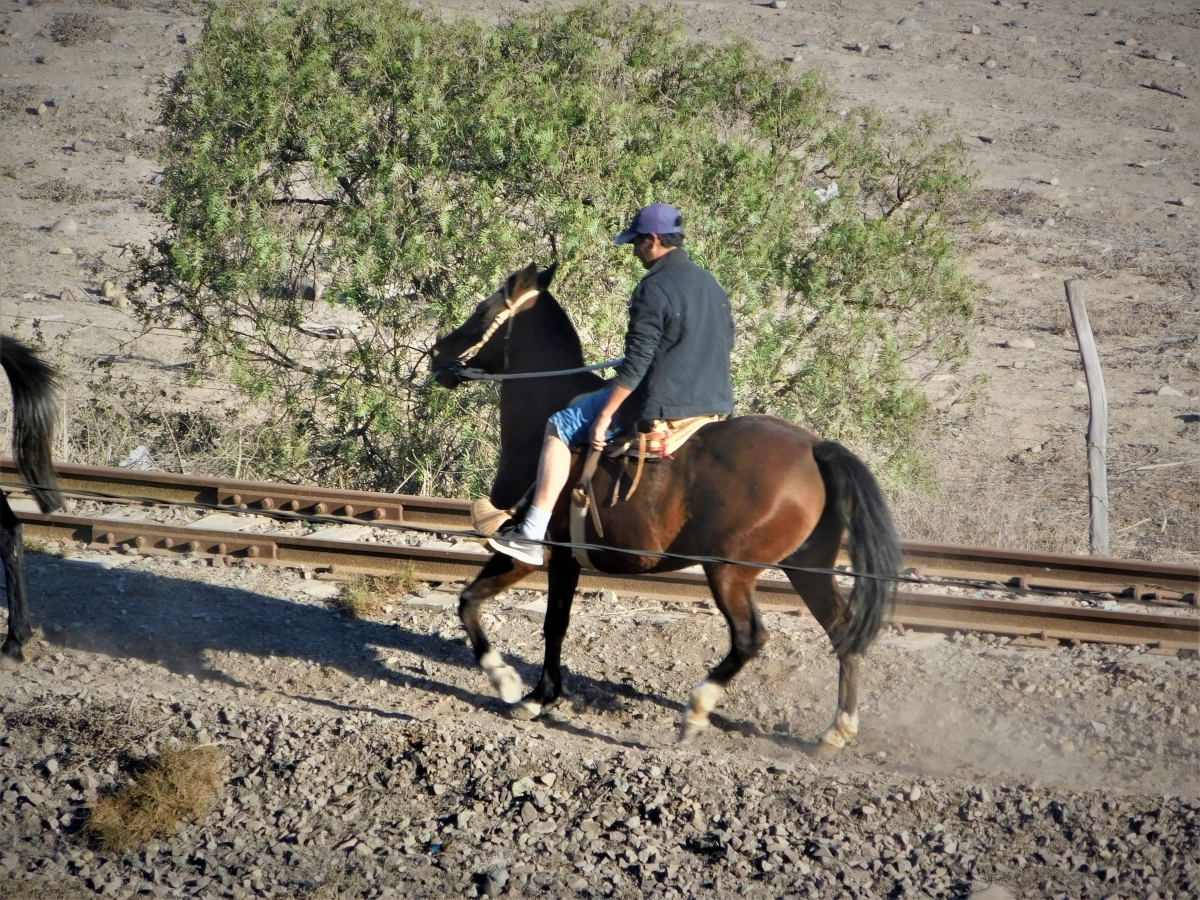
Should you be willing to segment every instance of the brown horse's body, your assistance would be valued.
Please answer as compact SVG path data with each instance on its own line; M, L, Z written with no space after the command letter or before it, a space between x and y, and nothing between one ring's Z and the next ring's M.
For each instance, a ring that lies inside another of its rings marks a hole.
M732 633L729 653L691 694L680 737L689 741L708 724L708 716L727 683L766 641L754 599L754 583L763 569L780 562L816 572L788 570L788 577L835 644L841 664L838 710L822 741L825 748L838 749L857 732L856 689L858 660L878 630L889 591L883 581L862 579L847 603L830 576L845 529L849 529L854 570L886 578L894 573L900 554L883 499L865 466L844 448L780 418L753 415L704 426L671 458L646 466L634 497L609 504L617 478L628 490L631 463L603 458L593 479L604 537L587 521L586 542L615 549L590 551L591 565L608 573L648 573L683 569L702 556L709 585ZM581 366L582 353L574 327L546 289L554 271L539 273L533 266L514 275L459 328L438 342L433 351L434 376L447 387L457 386L464 363L490 373L549 372ZM461 597L460 614L479 661L503 697L536 714L563 696L559 657L581 568L569 548L553 545L549 558L545 664L539 684L522 699L520 679L492 648L479 620L483 602L519 582L533 567L503 555L495 555ZM513 507L533 483L547 418L580 394L601 387L602 380L587 374L505 381L501 390L501 458L490 499L499 509ZM553 544L569 544L568 490L557 501L548 538ZM576 455L571 483L579 478L584 454Z

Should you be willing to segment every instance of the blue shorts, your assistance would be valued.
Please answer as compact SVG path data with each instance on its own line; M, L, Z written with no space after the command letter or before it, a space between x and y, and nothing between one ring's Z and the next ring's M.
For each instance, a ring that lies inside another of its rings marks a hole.
M560 439L569 446L581 446L590 443L590 435L591 427L599 416L611 392L611 388L607 387L598 391L580 396L570 406L552 415L548 421L555 427ZM619 429L611 427L606 434L606 439L611 439Z

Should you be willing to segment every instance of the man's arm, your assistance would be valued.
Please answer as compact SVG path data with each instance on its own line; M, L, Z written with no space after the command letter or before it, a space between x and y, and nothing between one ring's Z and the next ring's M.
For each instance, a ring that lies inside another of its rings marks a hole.
M625 339L625 362L616 370L614 383L604 407L592 427L592 447L602 450L606 443L605 436L613 417L620 406L638 387L650 366L663 335L663 321L667 302L661 291L654 287L643 283L638 286L631 299L629 324Z
M629 315L629 323L625 337L625 360L615 371L615 384L631 392L637 389L650 366L662 339L668 304L667 299L657 287L643 282L635 290L631 299Z

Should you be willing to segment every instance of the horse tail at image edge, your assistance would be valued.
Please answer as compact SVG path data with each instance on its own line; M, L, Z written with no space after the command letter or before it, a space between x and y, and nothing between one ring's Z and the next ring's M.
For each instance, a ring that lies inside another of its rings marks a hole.
M9 380L14 407L13 450L17 465L23 479L27 484L39 486L31 490L43 514L63 508L64 503L53 468L52 457L52 441L58 413L57 399L58 381L54 368L39 357L33 349L12 337L0 335L0 362Z
M901 550L887 502L876 480L862 460L842 445L833 441L824 441L812 449L830 497L826 501L834 503L840 524L848 536L848 547L852 570L871 577L857 577L848 599L849 613L846 630L834 648L839 656L865 652L879 631L894 594L895 582L888 580L897 574L901 561Z

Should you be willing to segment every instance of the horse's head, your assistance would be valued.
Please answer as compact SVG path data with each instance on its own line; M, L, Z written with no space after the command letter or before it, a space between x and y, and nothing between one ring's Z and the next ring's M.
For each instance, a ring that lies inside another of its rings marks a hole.
M535 262L509 276L493 294L481 302L463 324L437 341L431 349L431 370L434 378L441 386L452 389L462 383L461 369L469 367L490 373L500 373L507 367L506 348L514 317L535 307L540 294L547 289L555 274L556 263L539 272Z

